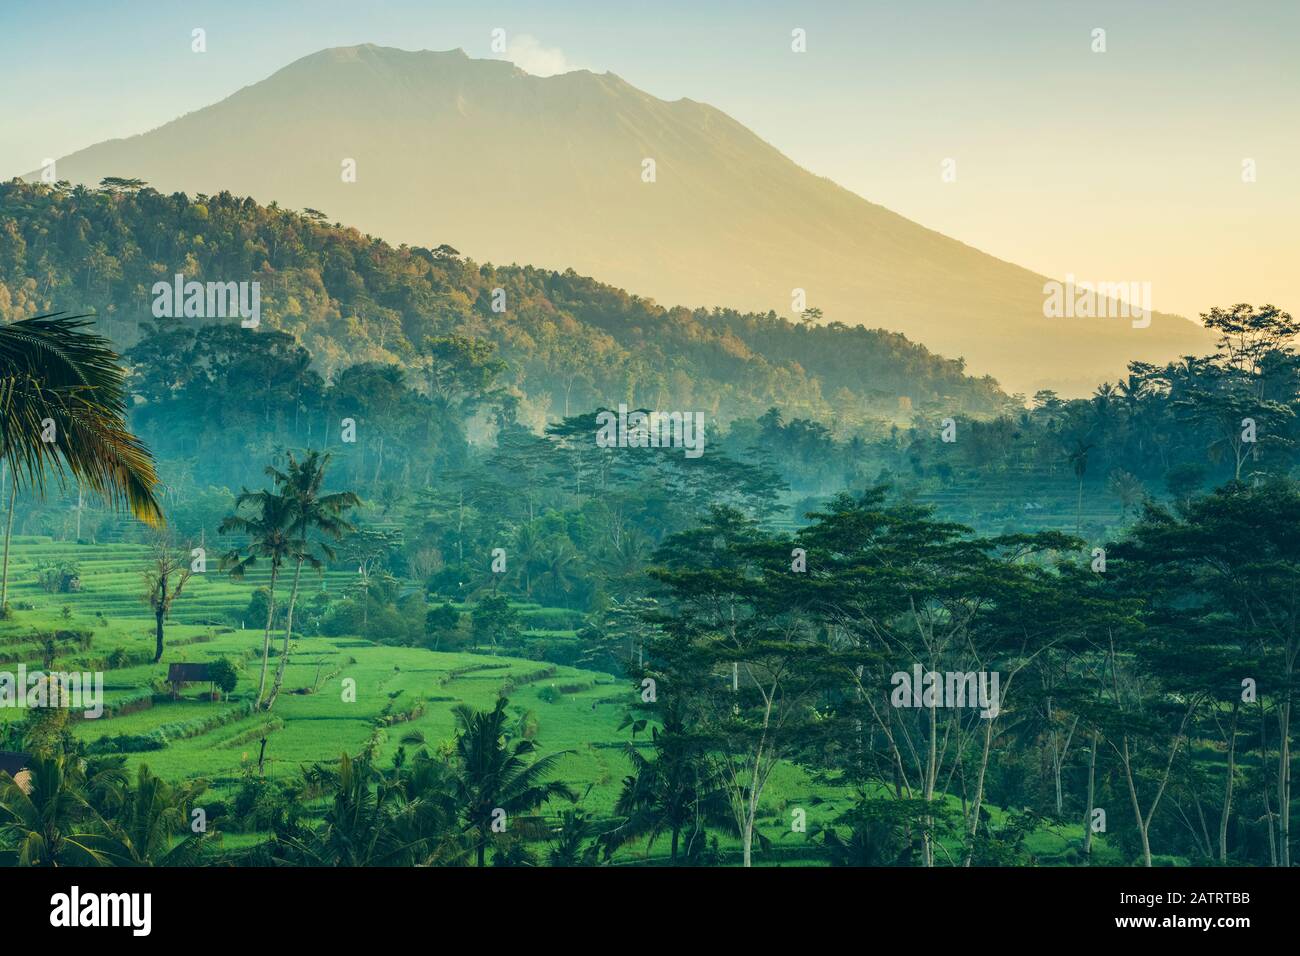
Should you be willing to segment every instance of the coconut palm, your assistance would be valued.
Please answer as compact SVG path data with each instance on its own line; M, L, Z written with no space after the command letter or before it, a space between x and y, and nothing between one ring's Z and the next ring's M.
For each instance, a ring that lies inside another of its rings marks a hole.
M597 865L600 849L599 838L602 833L589 814L577 809L568 809L561 812L554 828L547 860L551 867L580 867Z
M534 525L530 523L520 526L516 533L512 555L517 576L522 579L526 596L531 598L534 572L539 566L543 552L543 541Z
M107 828L122 848L129 864L137 866L192 866L200 863L208 835L206 831L196 834L189 832L189 807L199 788L194 785L173 786L151 773L147 766L139 765L135 787L125 791L120 806ZM182 833L186 834L181 840L175 838Z
M321 556L330 561L336 557L333 549L324 541L317 540L313 546L321 555L317 557L306 537L313 532L337 540L355 528L344 516L345 512L360 505L360 498L352 492L322 493L322 483L331 456L311 449L301 461L289 453L287 473L268 466L267 471L292 507L295 534L306 546L294 556L294 572L286 618L282 651L271 691L265 709L271 711L281 688L290 652L290 642L301 571L304 564L317 571L322 567Z
M539 559L541 571L538 579L548 585L548 593L556 600L562 600L573 587L573 573L578 569L579 557L569 540L563 537L556 537L549 542Z
M686 837L685 854L689 859L703 843L706 827L734 832L736 828L720 784L704 759L699 742L691 738L678 713L671 711L665 715L664 727L651 730L655 758L651 759L633 744L627 744L625 752L634 772L625 778L613 812L624 820L604 835L602 841L608 859L621 844L644 837L647 853L661 835L670 835L670 864L677 865L683 833Z
M565 753L555 753L533 760L537 745L530 739L511 740L508 730L507 698L498 698L493 711L478 711L462 703L454 709L458 730L455 743L456 769L453 790L466 832L473 841L478 865L484 867L487 847L496 822L522 829L540 822L527 816L555 796L575 801L577 796L565 783L547 780Z
M297 560L308 553L308 545L298 529L296 505L288 496L266 491L251 492L246 489L236 498L235 513L226 517L219 526L220 533L240 533L248 536L247 547L232 549L221 557L221 567L237 580L242 579L248 569L256 567L263 559L269 564L268 606L258 690L254 706L261 709L266 687L271 633L275 611L275 591L281 570L287 562Z
M1120 381L1116 386L1115 393L1123 402L1128 412L1130 419L1134 417L1143 400L1151 391L1151 382L1141 374L1129 374L1126 379Z
M90 323L85 316L42 315L0 326L0 456L6 464L10 482L2 569L0 573L0 610L6 608L10 541L19 484L43 494L47 475L51 470L62 480L69 476L116 506L123 505L138 518L155 527L163 525L163 513L154 492L158 481L151 454L125 424L127 395L118 356L106 338L83 329Z
M286 837L282 841L292 860L314 866L387 866L409 864L411 855L423 841L408 839L396 822L401 812L401 793L384 785L382 776L366 754L355 757L341 756L337 769L319 764L306 771L304 797L328 795L333 799L319 826L299 836Z
M1067 452L1066 457L1078 482L1077 493L1076 532L1081 530L1083 487L1084 478L1087 471L1089 454L1094 447L1094 443L1086 442L1076 437Z
M446 766L422 749L411 763L384 773L373 765L373 755L365 752L353 758L342 754L337 767L318 764L304 771L302 797L328 796L332 800L319 825L298 834L279 838L289 862L318 866L452 865L464 862L468 852L467 840L456 829L456 810L448 794Z
M6 774L0 773L0 832L1 842L10 848L0 852L0 863L23 866L110 866L126 863L128 855L121 841L110 835L106 823L93 806L89 796L92 785L79 758L65 755L32 756L27 768L30 772L29 791L20 786Z

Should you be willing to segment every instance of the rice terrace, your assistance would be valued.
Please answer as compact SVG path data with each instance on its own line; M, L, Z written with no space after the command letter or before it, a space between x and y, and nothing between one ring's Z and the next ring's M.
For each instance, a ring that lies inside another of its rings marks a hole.
M517 935L532 915L598 917L667 934L660 901L739 934L846 915L873 926L1019 933L1179 929L1218 934L1287 919L1280 874L1296 865L1294 754L1300 651L1300 247L1295 5L1248 0L1246 13L1206 2L686 4L384 3L92 4L14 0L0 29L12 94L0 140L0 869L7 909L47 931L183 940L248 923L266 942L367 939L397 919L484 918Z

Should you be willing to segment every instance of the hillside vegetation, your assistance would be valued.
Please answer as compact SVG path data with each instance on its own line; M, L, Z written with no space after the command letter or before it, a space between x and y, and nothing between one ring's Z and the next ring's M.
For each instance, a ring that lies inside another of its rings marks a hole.
M0 319L8 321L57 307L97 312L100 329L125 348L140 342L152 324L153 284L182 273L187 281L261 282L261 332L284 331L309 352L312 367L326 379L350 366L368 361L418 369L430 339L456 334L494 342L508 367L502 380L520 398L522 418L534 425L599 404L700 411L722 422L775 405L822 419L906 418L912 407L937 400L972 414L992 414L1007 401L993 381L965 376L962 363L940 357L894 332L790 322L773 314L664 307L572 272L474 263L449 248L395 247L350 228L225 193L212 196L161 195L148 187L104 191L16 183L0 184Z

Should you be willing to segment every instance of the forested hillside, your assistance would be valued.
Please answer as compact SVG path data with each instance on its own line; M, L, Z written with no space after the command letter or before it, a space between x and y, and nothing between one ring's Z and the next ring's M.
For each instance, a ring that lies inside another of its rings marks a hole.
M8 321L53 309L95 311L100 329L125 349L139 343L151 325L152 285L182 273L186 281L261 282L261 333L283 330L308 351L313 371L327 381L348 366L371 362L417 370L428 363L430 340L454 334L494 343L505 366L499 383L517 398L519 418L534 427L579 410L626 401L630 406L698 410L721 422L776 406L825 421L908 420L912 408L932 402L973 415L987 415L1005 407L1006 399L993 380L966 377L961 363L937 356L895 333L814 322L792 323L774 315L666 308L575 273L470 262L448 244L432 249L393 246L344 226L329 225L317 211L293 212L234 196L166 196L128 180L100 190L14 182L0 185L0 320Z
M94 144L57 160L57 177L93 188L104 176L139 176L164 193L213 194L226 190L295 208L311 207L389 241L429 245L447 242L479 261L530 263L550 270L571 268L663 303L785 312L797 287L828 321L890 329L1022 392L1051 388L1075 398L1121 372L1130 359L1159 363L1207 347L1211 338L1193 323L1157 310L1149 327L1137 329L1123 319L1045 320L1042 308L1047 277L926 227L806 169L726 112L690 98L665 101L613 74L579 70L551 77L532 76L509 63L452 52L410 51L366 44L317 51L220 100L139 135ZM790 357L781 351L764 355L778 366ZM215 150L209 144L237 141L240 148ZM340 175L346 157L356 175Z

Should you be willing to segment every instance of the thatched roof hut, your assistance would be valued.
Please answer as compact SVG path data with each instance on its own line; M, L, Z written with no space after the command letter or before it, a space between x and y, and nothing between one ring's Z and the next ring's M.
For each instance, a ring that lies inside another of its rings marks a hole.
M27 768L31 758L28 754L20 752L0 751L0 773L8 774L25 793L31 793L31 774Z

